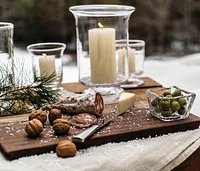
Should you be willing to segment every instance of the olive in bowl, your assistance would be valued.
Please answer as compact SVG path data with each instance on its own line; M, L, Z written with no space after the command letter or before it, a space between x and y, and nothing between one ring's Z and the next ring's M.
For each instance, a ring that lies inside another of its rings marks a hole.
M146 90L146 94L149 106L150 113L154 116L158 118L163 121L172 121L176 120L185 119L189 117L189 114L196 96L196 94L179 88L177 86L173 86L169 88L148 89Z

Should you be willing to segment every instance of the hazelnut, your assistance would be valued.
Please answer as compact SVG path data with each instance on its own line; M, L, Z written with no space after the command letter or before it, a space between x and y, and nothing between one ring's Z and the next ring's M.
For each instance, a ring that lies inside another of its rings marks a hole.
M53 125L53 121L57 119L62 117L61 112L61 110L57 109L53 108L55 109L50 110L49 115L49 121L51 125Z
M47 115L46 112L45 112L41 110L34 110L34 112L33 110L29 116L29 120L31 120L35 118L39 120L44 124L45 123L47 119Z
M53 125L53 129L55 132L55 134L67 134L68 133L70 128L70 124L68 120L64 119L56 119L55 121L54 119Z
M65 141L61 141L57 146L56 149L56 153L58 157L66 158L67 157L72 157L76 155L77 150L75 144L69 140L63 140Z
M43 130L43 126L40 120L36 119L33 119L31 120L26 123L25 130L28 135L33 137L37 136L41 135L40 134Z

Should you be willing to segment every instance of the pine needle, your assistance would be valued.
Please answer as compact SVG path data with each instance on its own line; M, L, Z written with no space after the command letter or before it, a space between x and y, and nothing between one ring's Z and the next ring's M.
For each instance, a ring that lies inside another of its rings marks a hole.
M34 77L34 81L28 85L24 86L23 85L22 83L20 86L20 81L18 80L16 85L18 85L14 87L11 81L10 74L7 68L2 67L0 70L0 116L9 115L19 114L29 112L32 108L36 108L36 109L40 108L43 104L50 104L55 103L59 96L59 90L54 87L50 86L49 83L53 81L55 78L56 74L54 71L51 75L38 77L35 72L33 73ZM22 74L25 75L28 77L28 74Z

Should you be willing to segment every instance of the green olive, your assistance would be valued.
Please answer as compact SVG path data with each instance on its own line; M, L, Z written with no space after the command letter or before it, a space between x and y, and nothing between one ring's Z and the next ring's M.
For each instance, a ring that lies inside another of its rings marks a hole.
M160 108L157 107L154 109L157 114L161 112Z
M166 90L163 94L164 96L171 95L171 92L167 90L167 92Z
M180 96L182 95L181 90L177 89L172 93L172 95L173 97Z
M152 106L155 107L158 105L158 98L156 98L152 100L151 103Z
M161 115L165 117L170 117L172 114L173 113L171 109L167 110L169 111L161 111Z
M181 106L185 106L187 103L186 99L183 97L182 97L178 99L178 103L179 102Z
M175 100L171 102L171 108L173 112L174 112L180 109L180 105L178 101L176 100Z
M164 96L169 98L170 99L174 97L171 95L168 95Z
M163 98L160 102L159 104L162 109L162 110L167 111L170 109L170 100L167 98Z
M165 96L162 94L160 94L159 97L162 98ZM159 100L161 100L160 98Z
M181 115L185 114L186 110L185 107L181 106L179 110L178 111L179 114Z
M164 97L160 100L169 101L170 101L170 98L168 97Z
M166 97L172 102L174 99L175 98L171 95L167 95Z

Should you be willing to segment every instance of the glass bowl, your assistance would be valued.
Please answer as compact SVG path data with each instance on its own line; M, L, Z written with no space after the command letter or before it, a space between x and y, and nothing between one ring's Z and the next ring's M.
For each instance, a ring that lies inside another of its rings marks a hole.
M163 121L173 121L188 118L194 101L196 96L196 94L182 89L176 86L171 86L173 87L168 88L150 89L152 90L148 89L146 90L146 94L149 106L150 113L154 116Z

